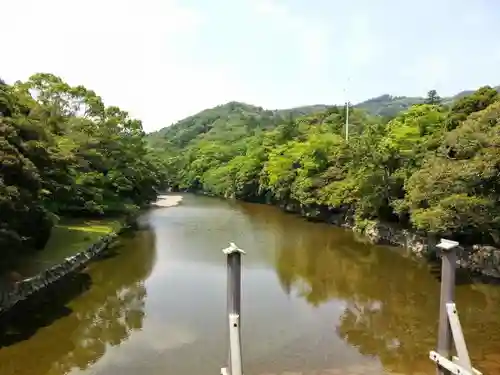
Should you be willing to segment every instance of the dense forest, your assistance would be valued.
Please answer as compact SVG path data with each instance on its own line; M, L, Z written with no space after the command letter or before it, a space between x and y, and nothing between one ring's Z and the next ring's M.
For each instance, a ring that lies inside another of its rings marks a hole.
M43 248L57 219L66 216L78 216L130 215L155 198L157 191L165 180L163 163L147 145L141 122L129 117L128 113L115 106L106 107L96 93L81 86L72 87L52 74L35 74L26 81L8 85L0 80L0 247L3 259L17 253Z
M414 105L419 104L425 104L428 98L421 97L395 96L385 94L356 104L355 105L356 108L362 109L373 115L378 115L390 119L396 116L399 112L407 110ZM446 106L453 105L454 102L466 96L470 95L475 91L465 90L453 96L440 98L440 103ZM500 86L496 86L495 90L500 92Z
M345 136L345 107L339 106L302 108L283 111L272 111L241 103L233 102L204 111L148 136L150 144L160 152L167 165L168 184L175 189L204 192L213 195L297 207L299 211L323 215L342 214L360 228L373 221L388 221L423 232L456 237L470 241L499 243L498 230L500 222L500 96L494 88L486 86L474 92L460 94L454 100L442 99L433 89L426 98L393 116L380 115L355 107L350 114L350 128L348 142Z

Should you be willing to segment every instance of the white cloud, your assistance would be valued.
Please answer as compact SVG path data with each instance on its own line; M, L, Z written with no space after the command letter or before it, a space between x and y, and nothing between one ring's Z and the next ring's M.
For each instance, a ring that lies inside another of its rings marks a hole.
M369 18L362 14L352 15L349 29L345 33L347 40L347 57L352 63L358 67L369 65L381 52L383 45L376 37L373 31Z
M303 65L303 71L304 75L310 75L314 72L324 68L327 63L329 36L332 26L327 27L322 21L295 14L287 7L282 3L272 0L258 0L253 3L254 11L268 17L286 33L288 38L296 40Z
M491 16L490 4L488 0L481 0L479 1L475 1L473 6L468 6L467 11L462 13L460 16L461 20L466 27L477 28L481 28L481 25L489 24L487 23L494 21Z
M260 13L269 15L273 16L277 16L284 17L285 20L289 19L289 13L284 5L276 2L272 0L258 0L253 3L256 11Z
M49 72L60 76L73 85L82 84L100 94L108 105L117 105L143 120L146 130L162 127L204 107L204 94L214 100L223 100L227 85L233 84L222 70L194 67L190 62L186 52L204 21L201 14L172 0L125 1L121 0L88 0L77 7L74 2L63 0L48 0L43 2L32 0L18 0L3 4L2 13L9 16L3 18L0 27L2 38L2 49L7 52L0 60L0 77L9 82L26 79L35 72Z
M427 56L423 56L417 59L414 63L407 66L402 72L402 76L412 81L412 86L416 87L419 92L425 92L430 89L437 89L439 92L444 87L453 75L452 71L452 65L448 58L440 55L431 55Z
M0 61L0 76L7 81L22 80L37 72L54 73L73 85L82 84L100 94L108 105L117 105L142 121L147 131L163 127L205 108L233 100L239 100L259 104L285 103L302 94L290 92L324 80L324 72L332 69L330 55L331 25L322 20L302 14L288 7L286 3L270 0L250 1L252 11L245 15L257 23L261 20L265 22L264 28L275 43L281 44L285 41L294 45L299 70L293 69L293 87L276 89L287 91L289 95L277 95L271 82L266 82L268 89L263 89L262 85L249 80L244 68L224 64L232 62L230 56L223 58L216 66L196 56L205 30L210 30L212 20L198 9L188 8L181 0L88 0L79 4L65 0L18 0L5 3L2 12L8 15L0 25L3 51L8 51ZM271 61L281 61L282 57L274 56Z
M486 18L484 14L480 12L476 11L471 11L470 13L464 14L463 19L465 26L471 27L475 27L484 24L485 18Z

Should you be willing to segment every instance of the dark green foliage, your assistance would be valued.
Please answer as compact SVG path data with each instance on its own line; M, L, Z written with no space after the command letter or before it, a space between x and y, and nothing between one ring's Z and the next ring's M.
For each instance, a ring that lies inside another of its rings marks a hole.
M466 234L470 236L477 235L489 236L497 239L500 222L500 144L500 101L495 101L484 110L472 114L454 130L446 133L437 152L427 158L421 168L408 179L406 200L411 210L414 225L422 229L434 232L450 232Z
M150 142L160 149L169 164L170 184L180 189L199 190L210 194L278 204L308 212L331 212L351 215L360 227L372 220L389 220L425 232L461 237L466 240L499 243L500 209L500 101L496 91L487 87L459 99L452 105L442 105L437 92L430 92L426 105L423 98L414 105L404 99L385 96L366 102L368 106L387 100L403 109L389 121L379 116L373 116L356 107L351 111L349 142L345 141L345 107L327 107L320 111L296 117L303 112L266 111L261 108L238 103L231 103L208 110L149 136Z
M425 98L415 97L393 96L386 94L375 98L370 99L356 105L357 108L363 109L369 113L374 115L378 115L384 117L392 118L400 112L408 109L413 105L417 104L421 104L425 102Z
M470 95L462 97L455 102L451 108L451 113L447 123L447 127L450 131L454 129L472 113L480 111L484 109L497 100L498 100L499 96L498 92L494 89L488 86L484 86L479 89Z
M49 74L36 74L26 82L18 82L12 86L0 83L0 247L4 258L17 252L43 247L48 238L56 215L90 215L129 214L156 197L156 191L165 179L162 163L146 145L141 123L129 117L127 113L116 107L106 107L95 93L81 86L71 87L57 77Z
M441 104L442 100L440 96L438 95L436 90L430 90L428 93L427 97L425 100L425 104L437 105Z
M451 97L440 98L435 90L431 90L428 94L427 98L419 97L393 96L387 94L364 101L355 105L356 108L364 109L366 111L371 114L380 116L389 120L395 117L399 112L404 111L417 104L440 104L448 106L452 105L462 98L469 96L475 92L470 90L461 92ZM500 91L500 85L494 88L496 91Z

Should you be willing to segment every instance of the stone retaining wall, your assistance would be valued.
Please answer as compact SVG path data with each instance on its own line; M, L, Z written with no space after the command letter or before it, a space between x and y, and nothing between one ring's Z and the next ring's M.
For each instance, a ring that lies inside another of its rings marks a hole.
M43 289L59 280L70 273L83 267L103 252L110 244L117 234L113 233L103 237L97 242L90 246L85 250L72 256L67 258L62 262L32 277L15 283L8 289L4 290L0 290L0 314L8 310L21 301L26 299L33 294Z
M436 250L436 245L439 239L431 236L426 236L419 234L407 229L396 228L390 224L378 223L371 223L362 230L358 230L367 237L373 244L388 244L403 247L420 257L426 257L434 255ZM460 267L489 277L500 278L500 249L487 245L476 244L471 246L462 246L458 248L457 255L457 263ZM351 228L356 231L356 227Z
M340 212L333 212L324 207L310 207L302 206L297 203L284 202L277 205L286 212L296 213L310 220L327 222L334 225L350 229L363 235L373 244L385 244L402 247L407 249L412 253L420 257L431 257L435 255L436 251L436 245L439 239L429 235L420 234L414 231L408 229L400 228L390 224L377 222L371 222L362 228L356 226L353 217L350 213ZM500 278L500 249L492 246L486 245L476 244L471 246L461 246L457 252L457 263L460 267L482 275L496 278Z

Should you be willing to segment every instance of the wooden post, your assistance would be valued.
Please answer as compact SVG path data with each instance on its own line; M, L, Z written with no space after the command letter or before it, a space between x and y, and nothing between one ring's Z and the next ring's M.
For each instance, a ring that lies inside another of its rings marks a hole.
M437 354L438 353L446 359L451 359L452 342L453 344L447 309L447 303L453 303L454 298L455 286L456 262L457 258L455 249L460 243L443 239L437 246L441 251L442 264L441 275L440 302ZM449 371L438 365L437 370L437 375L448 375Z
M241 255L246 253L243 250L238 248L234 243L230 243L230 247L223 249L223 253L227 255L227 313L229 325L229 345L228 368L221 368L221 374L226 375L242 375L241 341L240 337L241 331L240 329L241 325Z

